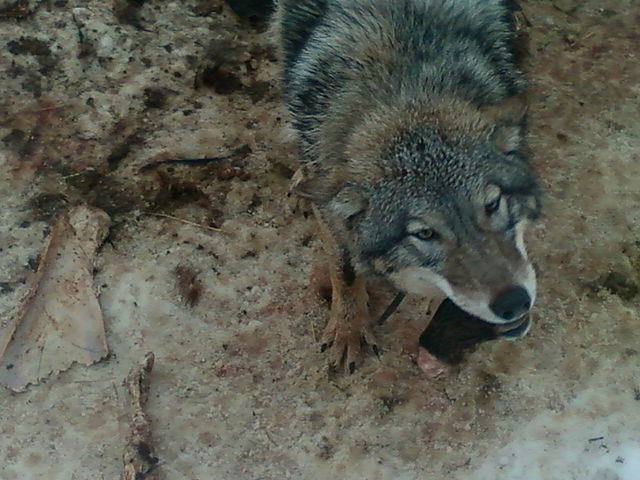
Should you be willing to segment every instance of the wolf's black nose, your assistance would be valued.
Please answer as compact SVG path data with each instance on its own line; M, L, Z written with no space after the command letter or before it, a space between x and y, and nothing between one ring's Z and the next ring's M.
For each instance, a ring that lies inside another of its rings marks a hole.
M505 320L510 321L518 318L529 311L531 304L531 299L526 290L521 287L516 287L505 291L499 295L495 299L490 305L490 309L499 317Z

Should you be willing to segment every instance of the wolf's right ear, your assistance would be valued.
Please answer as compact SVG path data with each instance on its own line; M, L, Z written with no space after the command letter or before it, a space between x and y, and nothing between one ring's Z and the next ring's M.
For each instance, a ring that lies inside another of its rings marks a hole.
M494 125L489 136L489 140L497 150L503 153L514 152L522 148L528 110L528 104L523 95L516 95L496 105L481 108L481 112L490 125Z

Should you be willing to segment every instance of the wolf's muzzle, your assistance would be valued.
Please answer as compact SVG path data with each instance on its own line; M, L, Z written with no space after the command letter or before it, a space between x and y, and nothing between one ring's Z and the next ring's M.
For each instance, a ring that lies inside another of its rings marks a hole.
M491 311L497 316L509 322L520 318L527 313L528 313L531 306L531 298L525 288L521 287L514 287L499 294L495 300L490 305Z

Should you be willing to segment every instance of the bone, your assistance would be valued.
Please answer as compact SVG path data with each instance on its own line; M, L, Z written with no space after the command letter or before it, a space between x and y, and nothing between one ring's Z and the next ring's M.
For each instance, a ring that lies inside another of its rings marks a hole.
M141 364L133 369L123 383L129 390L131 415L131 424L123 455L123 462L124 466L121 480L159 480L160 476L157 469L158 461L153 444L150 418L144 410L148 398L150 386L150 376L154 363L154 353L148 352Z

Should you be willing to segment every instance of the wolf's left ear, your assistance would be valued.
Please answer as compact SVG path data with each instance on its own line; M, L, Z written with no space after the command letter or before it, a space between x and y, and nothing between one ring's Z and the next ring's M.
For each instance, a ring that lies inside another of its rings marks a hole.
M366 209L369 197L364 186L356 185L348 185L350 184L344 186L337 195L333 198L329 204L330 209L339 217L345 220L351 219Z
M308 199L315 203L323 204L330 200L340 189L340 182L327 172L312 172L309 168L302 167L293 175L289 190L290 193L298 195L299 197Z
M528 110L528 104L523 95L516 95L496 105L492 105L481 109L483 115L489 124L494 126L489 135L489 140L497 150L503 153L518 151L523 147L523 140Z

